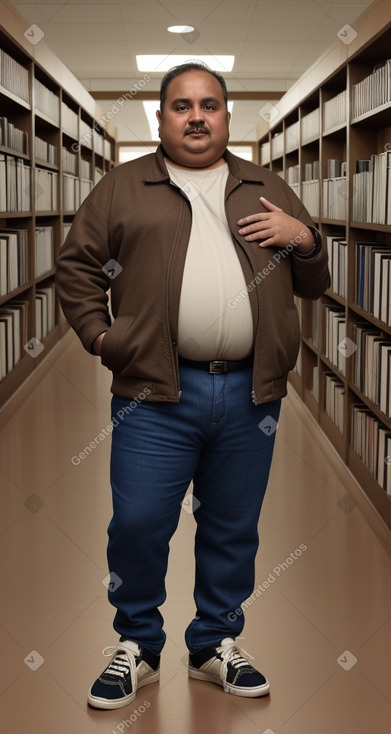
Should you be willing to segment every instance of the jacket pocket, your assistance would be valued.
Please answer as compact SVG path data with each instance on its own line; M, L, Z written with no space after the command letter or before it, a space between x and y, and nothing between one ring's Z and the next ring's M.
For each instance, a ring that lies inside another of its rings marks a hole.
M131 332L134 319L134 315L123 315L117 317L106 333L102 342L101 355L101 363L113 372L118 373L128 366L130 360L131 346Z

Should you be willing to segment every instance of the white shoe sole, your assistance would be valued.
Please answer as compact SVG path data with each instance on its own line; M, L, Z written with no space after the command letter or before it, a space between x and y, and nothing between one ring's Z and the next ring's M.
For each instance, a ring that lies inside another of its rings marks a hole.
M88 694L87 699L89 705L95 708L102 709L116 709L124 707L132 703L136 696L138 690L144 686L159 681L160 669L144 677L137 684L137 689L127 696L112 700L103 698L96 697L91 694L91 687Z
M224 688L224 691L233 695L236 695L244 697L260 697L269 694L270 690L270 685L268 680L264 685L252 688L234 686L226 682L224 683L220 677L189 666L188 671L189 677L194 679L217 684Z

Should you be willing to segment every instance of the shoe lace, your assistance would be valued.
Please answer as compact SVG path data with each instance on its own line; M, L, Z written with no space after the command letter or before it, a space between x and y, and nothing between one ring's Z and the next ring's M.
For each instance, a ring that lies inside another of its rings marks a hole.
M105 675L109 675L124 678L130 671L132 683L133 683L137 674L136 669L135 655L134 652L127 649L120 643L116 645L104 648L103 655L108 657L113 656L111 661L105 671L104 670Z
M236 669L240 669L246 667L251 666L250 660L254 660L254 657L238 646L233 642L230 644L226 644L217 648L217 651L221 654L222 660L222 668L225 675L229 663Z

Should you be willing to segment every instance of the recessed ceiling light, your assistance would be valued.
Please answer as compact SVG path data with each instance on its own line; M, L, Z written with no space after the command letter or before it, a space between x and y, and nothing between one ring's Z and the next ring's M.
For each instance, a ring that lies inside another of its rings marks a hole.
M190 33L192 32L196 29L191 25L183 26L180 25L176 26L171 26L167 28L167 31L174 33L180 34L183 33Z
M196 57L188 55L155 54L157 55L137 55L136 60L139 71L150 72L165 72L175 66L191 61L198 61L206 64L215 71L224 72L231 72L236 58L232 55L201 55Z

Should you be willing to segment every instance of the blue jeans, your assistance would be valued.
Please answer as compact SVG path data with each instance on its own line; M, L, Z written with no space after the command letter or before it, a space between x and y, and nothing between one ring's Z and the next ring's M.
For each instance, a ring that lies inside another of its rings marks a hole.
M215 645L225 637L236 638L243 628L244 616L234 612L252 592L255 584L254 562L258 546L258 521L268 479L281 400L255 406L251 398L252 368L214 375L202 370L180 365L181 398L179 403L140 402L119 420L130 400L116 396L112 400L113 425L111 463L111 480L113 496L113 516L109 526L108 560L112 581L108 600L117 608L113 626L118 633L159 654L164 644L163 618L158 609L166 598L165 581L169 552L169 542L177 527L186 491L192 479L194 516L196 522L195 551L196 566L194 596L197 612L184 633L187 646L191 654L206 646Z

